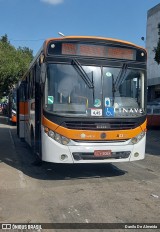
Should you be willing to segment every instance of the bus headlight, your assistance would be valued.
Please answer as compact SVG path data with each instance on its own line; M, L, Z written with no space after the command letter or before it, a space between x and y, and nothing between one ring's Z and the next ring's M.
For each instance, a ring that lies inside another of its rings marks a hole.
M54 136L55 141L56 141L60 143L61 143L61 136L59 134L55 133L55 138Z
M67 145L70 141L69 139L63 136L61 136L61 142L63 145Z
M132 138L129 144L133 144L132 145L136 144L145 136L145 132L141 132L141 133L136 136L137 137Z
M55 137L55 133L51 130L48 131L48 136L52 138L53 140Z
M57 142L61 144L66 145L70 142L70 139L69 139L64 136L59 135L61 134L56 133L51 130L46 130L45 128L45 131L48 135L50 137L56 141Z

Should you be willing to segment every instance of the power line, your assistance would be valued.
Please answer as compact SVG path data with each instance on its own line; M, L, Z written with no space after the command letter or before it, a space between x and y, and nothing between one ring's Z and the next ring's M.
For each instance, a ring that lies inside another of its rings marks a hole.
M25 41L32 42L30 41L34 42L41 41L43 40L44 41L46 39L8 39L11 41Z

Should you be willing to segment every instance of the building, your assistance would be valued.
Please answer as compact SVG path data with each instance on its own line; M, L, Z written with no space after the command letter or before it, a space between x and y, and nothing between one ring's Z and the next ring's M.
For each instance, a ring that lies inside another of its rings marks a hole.
M154 47L157 47L157 45L159 38L160 35L158 35L158 25L160 22L160 4L157 5L149 10L147 14L147 23L146 42L146 47L148 54L147 68L148 88L148 101L151 101L156 98L160 98L160 65L158 65L154 59L155 55L155 54L153 51Z

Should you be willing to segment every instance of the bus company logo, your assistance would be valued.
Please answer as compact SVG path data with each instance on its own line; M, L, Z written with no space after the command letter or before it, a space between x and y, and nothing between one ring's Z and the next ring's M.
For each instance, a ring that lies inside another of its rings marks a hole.
M140 114L144 113L144 110L141 108L114 108L114 112L123 113L131 113L129 114L136 113Z
M83 133L79 136L83 139L87 138L85 137L87 136Z
M95 135L90 135L92 134L88 135L87 135L83 133L80 135L81 139L85 139L89 138L87 139L95 138Z

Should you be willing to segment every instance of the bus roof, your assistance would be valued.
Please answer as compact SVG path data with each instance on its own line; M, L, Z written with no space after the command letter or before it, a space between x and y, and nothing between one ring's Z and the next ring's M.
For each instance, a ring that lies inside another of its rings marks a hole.
M79 40L77 39L95 40L113 42L124 44L128 45L133 46L140 49L146 50L145 48L137 45L133 43L127 41L111 38L102 37L96 36L66 36L62 37L57 37L49 38L45 40L42 46L37 53L34 58L29 67L29 68L32 67L32 66L41 53L43 49L45 53L46 51L46 50L48 43L55 40L55 41L60 40L60 41L67 40L71 40L69 39L73 40L75 39ZM24 77L24 75L22 78L23 81ZM26 74L28 72L27 70Z
M55 40L63 40L72 39L70 40L77 39L83 39L98 40L111 42L115 42L129 45L133 46L137 48L144 49L145 51L145 48L137 45L133 43L123 40L116 39L112 38L108 38L96 36L63 36L65 37L50 38L46 39L44 43L46 46L50 41Z

